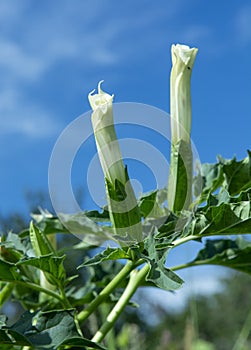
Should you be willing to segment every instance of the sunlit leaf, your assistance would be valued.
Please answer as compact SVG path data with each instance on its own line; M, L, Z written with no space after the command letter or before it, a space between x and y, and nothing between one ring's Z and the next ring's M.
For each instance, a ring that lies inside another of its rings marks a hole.
M55 251L51 243L44 232L37 227L31 221L30 226L30 240L34 251L37 257L50 254L52 253L55 254Z
M192 156L191 143L181 140L175 144L172 145L170 166L168 184L168 205L169 209L176 213L188 208L191 203L191 199L192 193L191 194L192 184Z
M218 163L214 164L204 163L206 164L202 164L200 168L198 169L199 171L198 175L194 178L194 193L196 197L200 197L196 201L200 203L206 200L208 194L212 193L218 189L222 184L224 180L222 165L222 164Z
M211 203L216 203L213 205L208 205L202 208L199 208L194 214L194 219L191 225L191 234L202 235L234 234L244 234L251 233L251 203L248 199L250 196L251 190L249 190L245 193L241 193L238 197L228 197L224 194L225 201L222 201L221 194L214 196L210 199Z
M162 289L167 290L175 290L180 288L183 284L183 280L179 276L169 269L165 267L166 258L169 250L168 249L156 250L156 244L153 234L145 239L145 244L146 254L142 256L145 260L150 266L150 270L145 280L152 282L156 286Z
M21 261L17 263L17 266L28 265L33 266L41 270L50 274L57 280L64 280L66 274L64 269L63 262L65 258L65 256L60 256L62 257L56 256L54 256L50 254L49 255L45 255L37 258L29 258L25 260L21 260Z
M224 266L238 270L245 273L251 274L251 242L246 240L239 236L236 240L224 239L211 240L207 240L204 248L200 251L195 259L191 263L191 265L211 264Z
M248 152L248 156L244 159L240 161L237 161L235 157L234 159L228 161L224 160L221 157L220 160L223 164L223 170L225 178L226 184L227 189L230 194L231 195L235 195L251 187L251 153L249 150Z
M78 267L79 268L83 267L84 266L89 266L98 264L103 261L111 260L126 259L130 258L130 257L126 251L120 248L112 248L108 247L100 253L96 254L94 257L89 259Z

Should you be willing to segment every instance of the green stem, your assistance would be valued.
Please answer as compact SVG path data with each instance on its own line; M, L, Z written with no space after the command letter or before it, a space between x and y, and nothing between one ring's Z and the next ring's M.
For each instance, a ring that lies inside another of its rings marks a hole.
M183 264L172 267L171 270L174 271L180 270L186 268L195 266L212 265L219 265L217 264L212 264L209 259L207 260L200 261L194 262L190 262Z
M61 294L61 300L62 300L64 304L66 309L68 309L72 308L72 306L69 301L65 293L65 291L63 286L58 287L60 288Z
M199 238L201 238L201 236L197 235L192 235L182 238L178 239L171 244L173 244L173 248L185 243L191 240L195 240Z
M42 287L39 285L33 283L20 281L17 280L12 282L15 283L25 286L25 287L33 289L51 296L51 297L55 298L61 302L63 306L63 307L67 307L66 306L60 295L59 295L55 292L51 290L46 289Z
M96 309L103 301L107 299L114 289L118 286L120 282L124 280L135 267L137 264L131 261L128 261L127 263L122 269L114 278L100 293L87 307L86 309L82 311L78 314L77 318L80 323L87 319Z
M122 295L108 316L98 332L96 333L92 339L92 341L97 342L99 342L103 340L106 335L110 330L128 303L135 292L139 286L141 282L146 276L149 270L149 265L147 264L139 270L133 270L131 273L130 279L127 286L124 291Z
M180 270L186 268L193 266L193 264L188 263L184 263L186 264L177 265L173 267L171 267L171 270L174 271Z
M108 348L110 350L116 350L116 343L115 330L113 329L111 329L109 333L107 335L106 340L106 344L105 344ZM102 323L104 323L108 314L109 314L110 310L110 305L106 303L102 303L104 304L100 305L101 316L102 318Z
M12 283L6 283L2 289L1 288L0 295L0 308L2 307L4 303L8 300L11 294L14 287L14 284Z

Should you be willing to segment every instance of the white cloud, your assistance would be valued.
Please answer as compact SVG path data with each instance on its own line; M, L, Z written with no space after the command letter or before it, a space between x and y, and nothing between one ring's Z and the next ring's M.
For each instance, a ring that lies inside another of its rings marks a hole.
M59 10L57 3L46 2L42 12L37 10L32 1L24 1L23 7L17 4L20 14L13 10L14 6L5 0L2 6L8 21L5 19L6 33L11 32L11 28L18 30L20 26L23 30L12 38L2 35L0 42L0 64L25 78L39 78L41 74L51 67L55 62L66 59L70 59L90 65L111 65L127 59L132 53L144 55L155 48L158 42L161 46L161 40L157 40L159 24L171 22L173 18L184 6L183 0L172 3L167 3L164 8L150 3L146 6L130 2L126 4L120 4L121 11L118 11L118 4L114 2L105 3L95 0L82 2L77 1L74 7L67 1L61 1ZM196 35L190 31L190 36ZM140 40L136 39L140 33ZM141 35L145 32L145 38Z
M37 11L33 2L24 1L25 6L16 5L20 12L13 10L15 6L6 1L0 2L0 9L5 15L0 38L0 73L3 81L7 76L9 80L14 79L19 82L24 82L38 79L57 62L66 59L73 59L73 62L84 62L105 65L113 63L118 60L112 45L113 37L116 36L116 30L110 30L109 25L101 28L98 24L98 19L102 14L102 6L97 6L98 2L89 3L89 1L82 3L78 2L79 7L73 6L69 6L69 2L62 1L59 12L58 5L51 3L42 11Z
M184 1L180 0L173 3L167 3L164 7L149 3L146 7L132 1L119 4L114 1L108 2L101 2L97 0L76 1L74 6L68 1L61 0L59 9L58 3L46 1L37 6L32 1L26 0L21 1L13 0L14 5L7 0L1 0L0 5L0 18L3 22L3 29L0 36L0 69L1 83L7 92L1 93L2 88L0 88L0 100L6 103L0 106L2 131L11 132L11 128L26 135L32 135L36 133L38 123L33 121L40 120L41 125L50 125L52 122L46 107L39 105L32 95L26 96L27 92L26 87L30 88L51 74L53 75L53 68L60 66L62 62L68 65L77 65L86 72L90 72L97 67L107 67L125 62L132 58L135 62L147 56L151 52L156 52L166 39L173 37L172 21L185 7ZM200 37L208 35L208 28L192 26L179 35L183 41L196 40ZM44 135L51 129L46 127L39 132ZM6 99L11 102L7 108ZM13 96L20 90L18 96ZM162 30L162 23L166 29ZM17 119L18 114L23 116Z
M53 135L60 129L60 125L51 117L50 113L46 111L40 107L26 101L24 97L19 93L13 90L6 90L0 94L0 134L3 135L10 134L14 134L18 133L26 137L31 137L37 139Z
M9 41L3 38L0 38L0 63L1 75L4 76L8 74L8 78L18 80L16 79L32 80L39 77L44 72L46 64L45 61L35 55L25 51L24 47L15 42Z
M75 6L67 1L61 1L60 10L57 3L45 2L41 12L32 1L24 1L22 6L15 0L18 11L7 0L3 0L0 6L5 14L5 30L0 38L0 71L3 76L14 77L24 82L38 79L54 65L63 60L68 60L69 64L80 64L85 67L114 65L125 61L132 56L136 60L140 55L140 59L163 44L163 37L169 38L173 36L172 21L186 6L182 0L171 3L166 3L164 7L155 5L150 3L146 6L132 2L119 5L114 2L105 3L95 0L82 2L77 0ZM208 35L208 28L201 26L192 26L185 29L183 33L176 33L183 40L189 42ZM162 22L166 29L160 30ZM13 35L13 31L17 31L18 35ZM23 30L18 32L20 26Z

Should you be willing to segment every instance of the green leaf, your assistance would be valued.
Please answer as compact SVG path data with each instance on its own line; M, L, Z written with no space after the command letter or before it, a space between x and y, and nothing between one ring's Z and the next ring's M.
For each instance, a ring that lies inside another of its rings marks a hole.
M6 326L7 317L4 315L0 315L0 344L6 344L4 345L10 344L14 345L27 346L31 346L31 343L27 340L28 339L15 330L11 330L10 328ZM2 350L2 345L1 348Z
M200 197L196 200L197 203L201 203L207 199L208 194L212 193L218 189L222 184L224 180L223 172L223 168L222 164L218 163L214 164L204 163L206 164L202 164L199 170L199 174L194 178L194 193L196 197Z
M2 241L0 241L0 246L2 246L6 248L15 248L15 250L19 252L19 256L21 254L20 252L26 253L27 249L27 243L26 245L23 243L26 243L22 240L21 239L19 235L12 232L9 232L7 236L2 238ZM3 253L1 249L1 256L2 254Z
M64 233L69 233L69 231L62 223L59 219L58 217L55 217L50 214L44 215L46 214L35 214L37 215L33 215L33 217L36 221L36 224L42 232L43 231L47 236L47 234Z
M59 218L54 216L48 212L46 211L41 210L41 214L33 214L32 217L36 220L36 224L44 234L66 233L70 233L68 226L64 226L62 222ZM85 211L76 215L78 215L82 214L83 217L87 217L91 220L96 223L101 222L105 222L109 221L109 214L106 208L105 207L101 213L95 210L93 211ZM81 233L83 233L83 231L81 228ZM67 220L66 223L67 225Z
M85 211L84 214L88 217L92 219L93 221L98 222L106 222L110 221L109 214L109 212L107 207L106 205L103 209L103 211L101 212L95 210L91 211Z
M63 263L65 256L57 257L59 256L54 256L51 254L47 255L44 255L37 258L29 258L25 260L22 260L16 264L17 266L24 265L28 265L33 266L51 275L58 281L62 281L65 279L66 273L64 268Z
M58 310L56 311L42 312L38 315L37 320L35 327L35 332L29 336L29 340L36 346L40 346L46 349L57 349L63 341L73 336L79 335L75 324L74 314L74 310Z
M85 339L81 337L76 327L74 310L57 310L53 311L33 313L25 312L17 322L12 327L5 327L0 335L0 344L9 344L10 338L15 340L15 345L25 345L34 347L34 349L42 349L55 350L59 348L67 339L71 339L76 337L85 340Z
M10 344L13 346L31 346L31 344L27 339L27 338L17 332L16 332L12 330L6 330L2 329L1 331L0 329L0 344Z
M89 259L78 267L79 268L86 266L89 266L98 264L103 261L112 260L125 259L129 259L130 257L128 253L122 249L120 248L113 248L107 247L105 250L100 253L96 254L93 258Z
M42 231L31 222L30 225L30 240L35 253L37 257L45 255L52 254L50 253L56 254L55 251L47 237Z
M28 255L34 255L34 253L30 242L29 237L22 238L18 235L11 232L9 232L5 240L1 244L1 256L6 262L15 263L19 261L24 257ZM34 273L34 269L27 266L19 266L19 273L20 277L23 276L34 282L38 282L36 274Z
M142 217L146 218L153 210L155 205L156 205L156 201L157 191L153 191L148 194L141 196L139 203L140 212Z
M211 195L207 206L198 209L194 214L194 219L190 226L190 234L195 235L207 235L230 234L246 234L251 233L251 204L250 199L251 189L235 197L230 197L224 192L221 193L215 196ZM209 204L213 203L213 205Z
M142 235L141 216L139 207L127 172L127 168L125 168L125 177L127 181L125 185L117 179L113 182L110 182L107 178L105 179L107 196L109 211L110 218L113 228L116 233L116 239L121 240L125 244L127 239L129 243L130 242L140 242L142 239Z
M175 290L179 289L182 285L183 281L179 276L169 269L164 267L164 265L155 261L151 259L149 262L151 268L146 278L146 280L152 282L156 286L164 290L170 291L171 290Z
M249 151L248 150L248 155L244 160L238 161L237 162L236 158L227 161L221 158L220 159L220 160L223 165L223 170L225 178L226 183L226 187L230 195L235 195L251 187L251 152Z
M213 193L221 187L227 190L230 195L236 195L245 190L251 187L251 152L248 150L248 155L244 160L238 161L234 158L230 160L225 159L220 156L218 157L219 161L215 164L202 164L199 170L199 174L195 177L194 182L194 192L197 197L196 203L201 203L206 200L209 194Z
M143 194L139 199L139 204L141 215L144 219L142 224L144 237L150 232L152 232L153 227L157 226L158 227L164 223L170 212L164 205L165 202L167 202L167 188L162 189Z
M78 337L76 337L74 338L68 339L61 344L60 349L62 345L67 346L73 346L74 348L78 348L87 349L87 347L92 349L105 350L107 349L87 339L82 338Z
M3 237L2 242L0 242L1 250L0 249L1 255L1 257L6 261L14 263L20 260L24 255L28 255L32 249L31 244L28 238L23 239L17 234L10 232L9 232L7 236L8 237Z
M162 249L156 250L156 242L153 235L149 235L144 242L145 243L145 247L147 254L141 256L145 259L150 266L150 270L145 280L152 282L156 286L162 289L167 290L175 290L180 288L183 284L183 280L179 276L169 269L165 267L166 258L169 251L169 249Z
M75 214L60 214L60 219L71 233L84 235L83 239L88 241L90 245L93 244L97 245L104 242L106 240L110 239L111 231L108 226L102 226L98 224L90 217L86 216L84 212L82 212Z
M231 268L244 272L251 274L251 258L250 260L251 252L251 242L246 240L239 236L236 240L231 240L227 239L225 240L221 239L213 240L207 240L204 248L200 251L195 259L195 260L188 264L195 265L211 264L225 266Z
M14 264L10 263L7 262L0 259L0 281L9 282L11 282L17 280L19 276L18 277L18 273Z
M172 145L171 154L169 175L168 184L168 205L169 209L175 213L179 212L182 210L186 209L190 206L192 198L192 155L191 144L181 140L176 145Z
M159 227L158 232L159 232L157 236L159 238L163 236L169 236L173 234L173 233L177 231L177 226L178 220L180 221L181 219L177 216L172 213L170 213L166 218L163 224Z

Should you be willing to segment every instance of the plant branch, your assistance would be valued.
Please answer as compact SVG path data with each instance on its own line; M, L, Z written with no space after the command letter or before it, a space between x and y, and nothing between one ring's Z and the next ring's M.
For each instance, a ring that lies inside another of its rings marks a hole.
M212 264L209 259L201 261L190 262L172 267L171 268L172 271L175 271L190 267L196 266L211 265L219 265L217 264Z
M103 301L107 299L114 289L118 286L120 282L124 280L135 267L138 265L131 261L128 261L124 267L122 269L114 278L100 293L87 307L87 308L82 311L78 314L77 318L80 323L87 319L96 309Z
M131 273L130 279L127 286L124 291L122 295L112 310L107 317L106 320L103 324L100 329L94 336L91 341L98 342L99 342L103 340L106 335L110 330L128 303L135 292L139 286L141 282L146 276L149 270L149 265L147 264L139 270L133 270Z
M173 244L173 248L185 243L191 240L196 240L200 238L203 238L199 235L189 235L189 236L175 240L172 244Z
M71 308L72 308L72 306L67 297L63 286L61 285L60 284L59 288L61 292L61 299L64 304L64 305L66 309Z
M38 291L46 294L51 296L51 297L55 298L61 302L64 307L66 306L60 295L55 292L51 290L47 289L44 288L39 285L29 282L27 282L15 280L13 283L16 283L24 286Z

